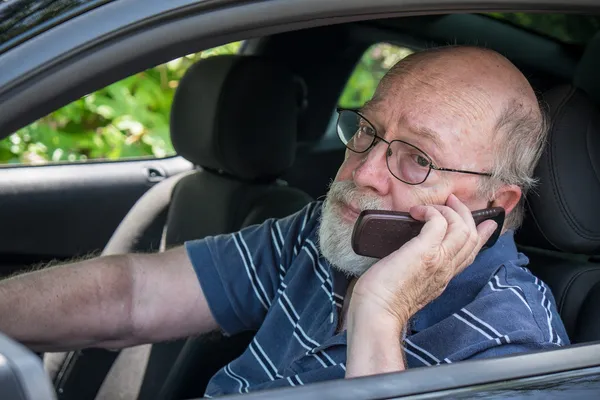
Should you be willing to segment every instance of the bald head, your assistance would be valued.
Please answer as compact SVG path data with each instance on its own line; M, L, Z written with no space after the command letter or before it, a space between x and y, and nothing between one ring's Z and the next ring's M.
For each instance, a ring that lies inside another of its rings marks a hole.
M415 53L398 62L381 81L373 100L376 101L387 95L407 90L419 95L429 95L431 91L437 93L441 101L464 113L467 118L479 118L491 117L495 123L500 119L507 108L516 105L524 108L533 113L540 113L536 96L527 79L508 59L496 52L488 49L468 46L450 46L431 49Z

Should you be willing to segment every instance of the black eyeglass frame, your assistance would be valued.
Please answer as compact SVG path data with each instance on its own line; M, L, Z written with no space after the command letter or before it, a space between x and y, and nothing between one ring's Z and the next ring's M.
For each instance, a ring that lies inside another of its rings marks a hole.
M363 151L357 151L351 148L345 142L344 144L347 149L355 153L360 154L368 152L371 148L375 146L378 140L387 144L386 157L386 164L390 173L398 180L409 185L419 185L426 181L432 170L460 173L491 177L492 173L483 172L479 172L441 167L436 166L428 154L416 146L403 140L397 139L389 141L378 135L378 132L374 125L363 115L358 111L359 110L339 107L336 110L338 114L336 125L336 130L341 141L344 142L344 140L341 136L339 127L341 114L343 112L351 112L356 114L361 118L368 123L375 133L373 136L373 140L369 146ZM408 182L400 178L393 173L389 165L389 159L388 155L393 142L400 142L414 148L424 155L428 162L429 169L423 180L417 183Z

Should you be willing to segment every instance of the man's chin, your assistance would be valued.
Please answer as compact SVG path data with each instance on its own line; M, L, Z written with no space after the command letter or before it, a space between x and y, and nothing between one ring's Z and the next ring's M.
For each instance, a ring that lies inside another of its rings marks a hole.
M370 258L358 255L353 250L351 244L351 234L355 223L347 220L341 215L339 207L331 207L323 212L321 223L319 229L319 245L322 256L336 269L341 272L350 277L358 277L368 270L377 260Z

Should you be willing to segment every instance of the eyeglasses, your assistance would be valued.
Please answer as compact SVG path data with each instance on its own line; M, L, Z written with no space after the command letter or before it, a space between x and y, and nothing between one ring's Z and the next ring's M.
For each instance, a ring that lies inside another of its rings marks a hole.
M388 141L378 135L374 126L356 110L338 108L337 132L339 137L348 149L356 153L366 153L380 141L387 143L386 160L388 169L395 178L409 185L417 185L425 182L432 170L452 172L486 176L491 176L490 173L477 172L439 167L433 164L432 160L427 154L417 147L402 140L396 140Z

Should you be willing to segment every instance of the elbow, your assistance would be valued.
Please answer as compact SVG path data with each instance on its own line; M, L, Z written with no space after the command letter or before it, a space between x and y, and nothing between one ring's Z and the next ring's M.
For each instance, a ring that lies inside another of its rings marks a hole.
M107 288L102 288L104 292L110 293L103 309L103 319L108 329L99 347L110 348L123 347L135 343L138 328L136 322L135 286L136 287L135 271L131 255L112 255L105 257L104 270L106 278L102 279L103 284L107 285Z

